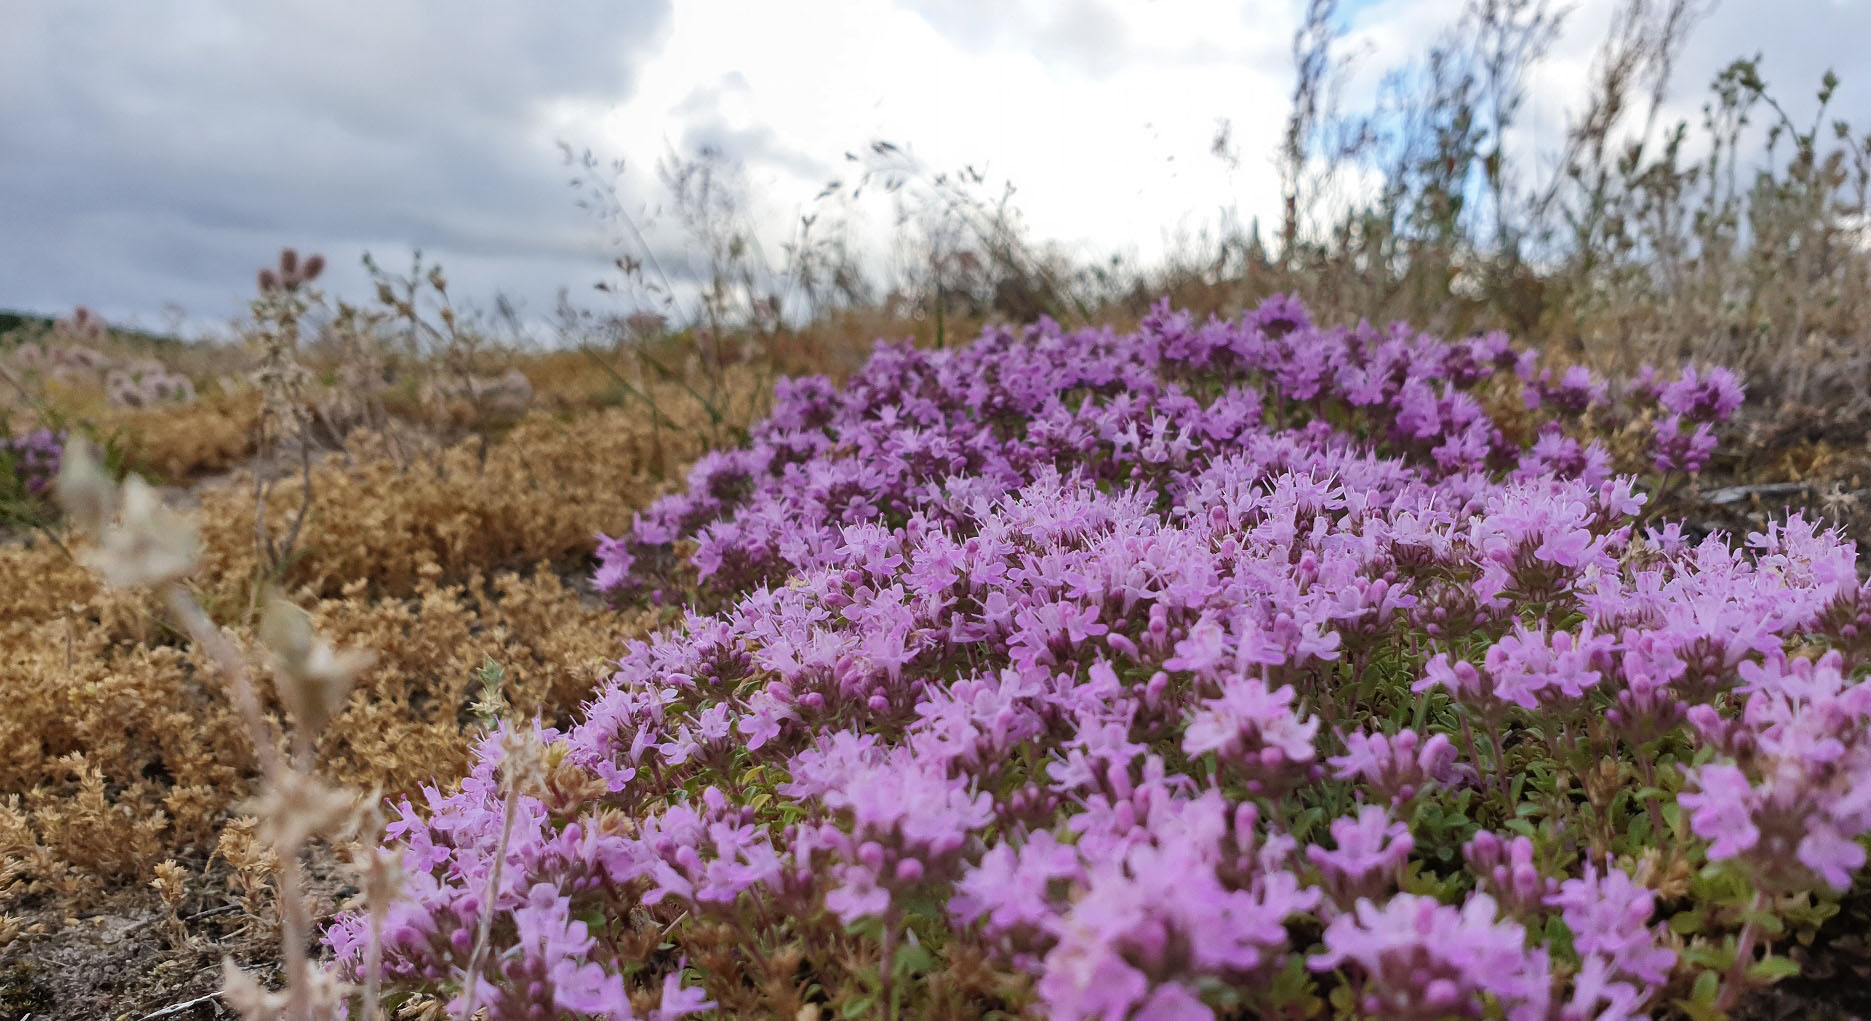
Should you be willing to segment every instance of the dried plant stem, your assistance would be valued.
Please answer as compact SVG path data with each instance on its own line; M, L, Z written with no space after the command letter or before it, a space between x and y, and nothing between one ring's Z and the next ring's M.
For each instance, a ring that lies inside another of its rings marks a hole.
M633 385L589 345L580 345L579 350L611 379L613 383L627 394L636 398L644 404L650 413L654 427L660 429L667 419L653 398L643 390Z
M287 1013L289 1018L310 1018L308 995L310 987L310 961L305 948L313 928L302 880L299 847L280 848L279 899L285 931L282 939L287 1000Z
M369 906L369 937L365 952L365 972L364 1013L365 1021L377 1021L381 1013L381 986L382 930L387 914L388 905L383 898L372 897Z
M485 899L485 910L480 917L477 934L465 977L465 1007L462 1016L468 1020L474 1017L480 975L491 941L491 933L501 883L504 860L517 814L519 791L518 777L509 776L507 794L503 808L502 828L495 848Z
M245 725L267 783L282 787L285 772L292 768L278 750L276 729L265 718L244 661L220 627L215 625L191 594L177 582L163 587L164 602L181 621L195 642L211 654L228 678L231 697ZM278 848L280 862L279 895L284 933L282 938L288 1016L294 1019L309 1018L309 959L305 949L312 927L304 892L297 846Z
M138 1021L153 1021L183 1013L199 1006L210 1003L222 994L215 992L196 997L186 1001L170 1005L142 1016Z
M302 428L298 444L300 460L302 491L298 508L285 538L279 547L275 560L275 570L282 570L295 548L313 501L312 463L309 438Z
M262 712L258 696L242 656L219 626L212 621L191 594L178 583L170 583L161 590L165 603L197 644L206 650L228 678L230 695L246 729L264 776L270 779L278 776L287 767L277 748L278 732Z

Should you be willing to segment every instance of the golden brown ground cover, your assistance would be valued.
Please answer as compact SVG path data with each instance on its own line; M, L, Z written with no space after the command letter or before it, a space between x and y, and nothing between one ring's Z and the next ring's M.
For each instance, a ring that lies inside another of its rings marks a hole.
M492 679L508 711L566 724L626 638L656 623L604 608L585 582L594 532L624 528L634 510L673 483L706 443L703 411L666 388L657 391L660 421L615 400L588 359L546 354L524 362L542 383L530 412L501 426L482 454L481 436L415 414L392 422L395 433L356 432L320 455L310 473L310 509L294 554L274 570L255 543L253 423L258 401L238 391L175 407L87 411L122 438L134 464L171 483L171 497L193 508L204 551L189 587L255 662L258 604L270 585L285 590L338 646L374 650L376 659L318 745L319 771L335 782L396 797L459 778L482 723L473 710ZM221 953L264 963L278 950L267 859L240 810L256 783L255 754L236 719L220 671L177 630L152 594L105 588L63 542L17 537L0 548L0 654L7 694L0 708L0 1017L136 1016L218 987ZM307 482L294 475L280 480L267 503L274 528L296 511ZM328 852L321 910L334 911L345 892ZM754 381L737 369L731 386L745 391Z

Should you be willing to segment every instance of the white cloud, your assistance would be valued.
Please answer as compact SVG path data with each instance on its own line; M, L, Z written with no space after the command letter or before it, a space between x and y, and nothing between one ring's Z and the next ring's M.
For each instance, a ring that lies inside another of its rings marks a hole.
M902 143L937 171L971 164L1019 187L1016 203L1037 238L1062 240L1088 255L1123 249L1148 259L1228 205L1269 224L1279 208L1273 154L1291 89L1289 47L1301 0L898 0L799 0L783 4L585 0L544 8L491 1L376 6L356 0L186 0L158 6L74 0L11 6L0 62L0 306L57 311L85 302L113 316L151 319L171 299L209 320L237 312L255 268L284 243L327 253L337 290L360 293L356 255L370 247L392 268L416 245L447 264L456 292L489 297L499 287L543 312L558 285L586 288L610 262L604 227L574 208L555 144L560 139L629 161L621 187L635 209L658 201L654 164L664 154L710 143L745 161L769 245L784 235L828 178L850 173L842 155L878 137ZM1782 3L1765 19L1756 0L1731 0L1704 24L1681 56L1670 114L1696 121L1708 79L1736 54L1765 51L1765 74L1802 119L1825 65L1845 77L1834 112L1871 128L1871 61L1855 43L1871 33L1871 3ZM1581 0L1550 60L1534 77L1517 152L1553 154L1615 0ZM1418 55L1459 12L1462 0L1385 0L1349 4L1351 51L1364 54L1349 99L1369 98L1379 69ZM1233 173L1206 152L1219 119L1229 118L1243 161ZM665 232L654 243L670 251L681 239Z

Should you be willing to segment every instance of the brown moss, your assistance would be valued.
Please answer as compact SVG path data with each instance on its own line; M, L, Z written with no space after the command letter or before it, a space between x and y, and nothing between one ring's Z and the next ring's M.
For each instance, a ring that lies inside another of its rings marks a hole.
M192 404L115 411L101 416L101 425L107 432L116 431L123 437L131 463L163 480L182 482L197 476L227 471L253 455L255 430L259 413L259 395L249 389L228 393L213 393Z
M595 531L618 529L701 448L696 430L652 429L641 414L611 409L562 420L538 414L515 427L482 458L472 438L419 462L397 461L385 442L366 437L313 469L313 504L299 552L282 579L335 643L379 654L319 745L320 769L332 780L398 797L461 775L480 723L467 709L480 694L483 667L498 666L504 699L516 712L566 725L635 626L564 580L583 572ZM0 650L10 695L0 713L0 827L0 911L27 899L78 904L148 878L163 861L204 863L213 854L254 780L253 753L235 722L219 672L176 633L148 595L106 590L62 550L44 545L0 547ZM254 543L250 468L198 492L205 559L191 584L240 645L253 652L252 609L265 581ZM143 453L167 449L168 468L182 475L212 462L208 448L151 445ZM185 431L195 412L140 412L137 429ZM287 483L272 510L283 514L298 484Z

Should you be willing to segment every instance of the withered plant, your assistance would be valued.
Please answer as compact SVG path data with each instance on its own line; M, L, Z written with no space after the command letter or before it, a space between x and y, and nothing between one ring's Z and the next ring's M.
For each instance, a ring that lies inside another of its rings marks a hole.
M276 576L292 557L313 502L310 375L299 359L300 323L318 296L309 286L324 269L324 257L314 254L302 261L292 248L281 251L277 267L262 268L258 274L259 296L250 304L254 325L252 337L260 358L254 375L262 397L256 445L264 462L253 472L254 540L266 570ZM284 457L296 459L301 484L296 507L290 510L283 534L276 534L269 520L269 508Z
M306 954L314 926L304 885L302 854L313 838L342 838L356 833L361 819L359 792L327 784L315 774L313 750L319 735L344 703L356 678L371 664L370 654L335 650L314 632L304 612L278 596L270 599L260 631L279 698L294 723L282 749L282 737L265 714L242 652L181 582L198 566L199 542L193 524L163 505L142 477L130 475L120 486L104 469L82 439L67 447L58 482L59 501L77 526L93 538L94 546L84 551L83 561L113 587L153 589L196 645L206 650L219 668L264 777L258 798L249 806L259 821L256 834L278 860L278 904L281 918L285 987L271 992L228 959L223 994L244 1018L319 1021L343 1016L346 991ZM388 867L378 855L366 878L386 894L394 885L394 876L368 877ZM366 1018L379 1016L374 982L363 1003ZM159 871L159 889L176 885L179 876ZM283 273L294 268L290 259L281 259ZM373 932L380 931L380 911L375 911Z

